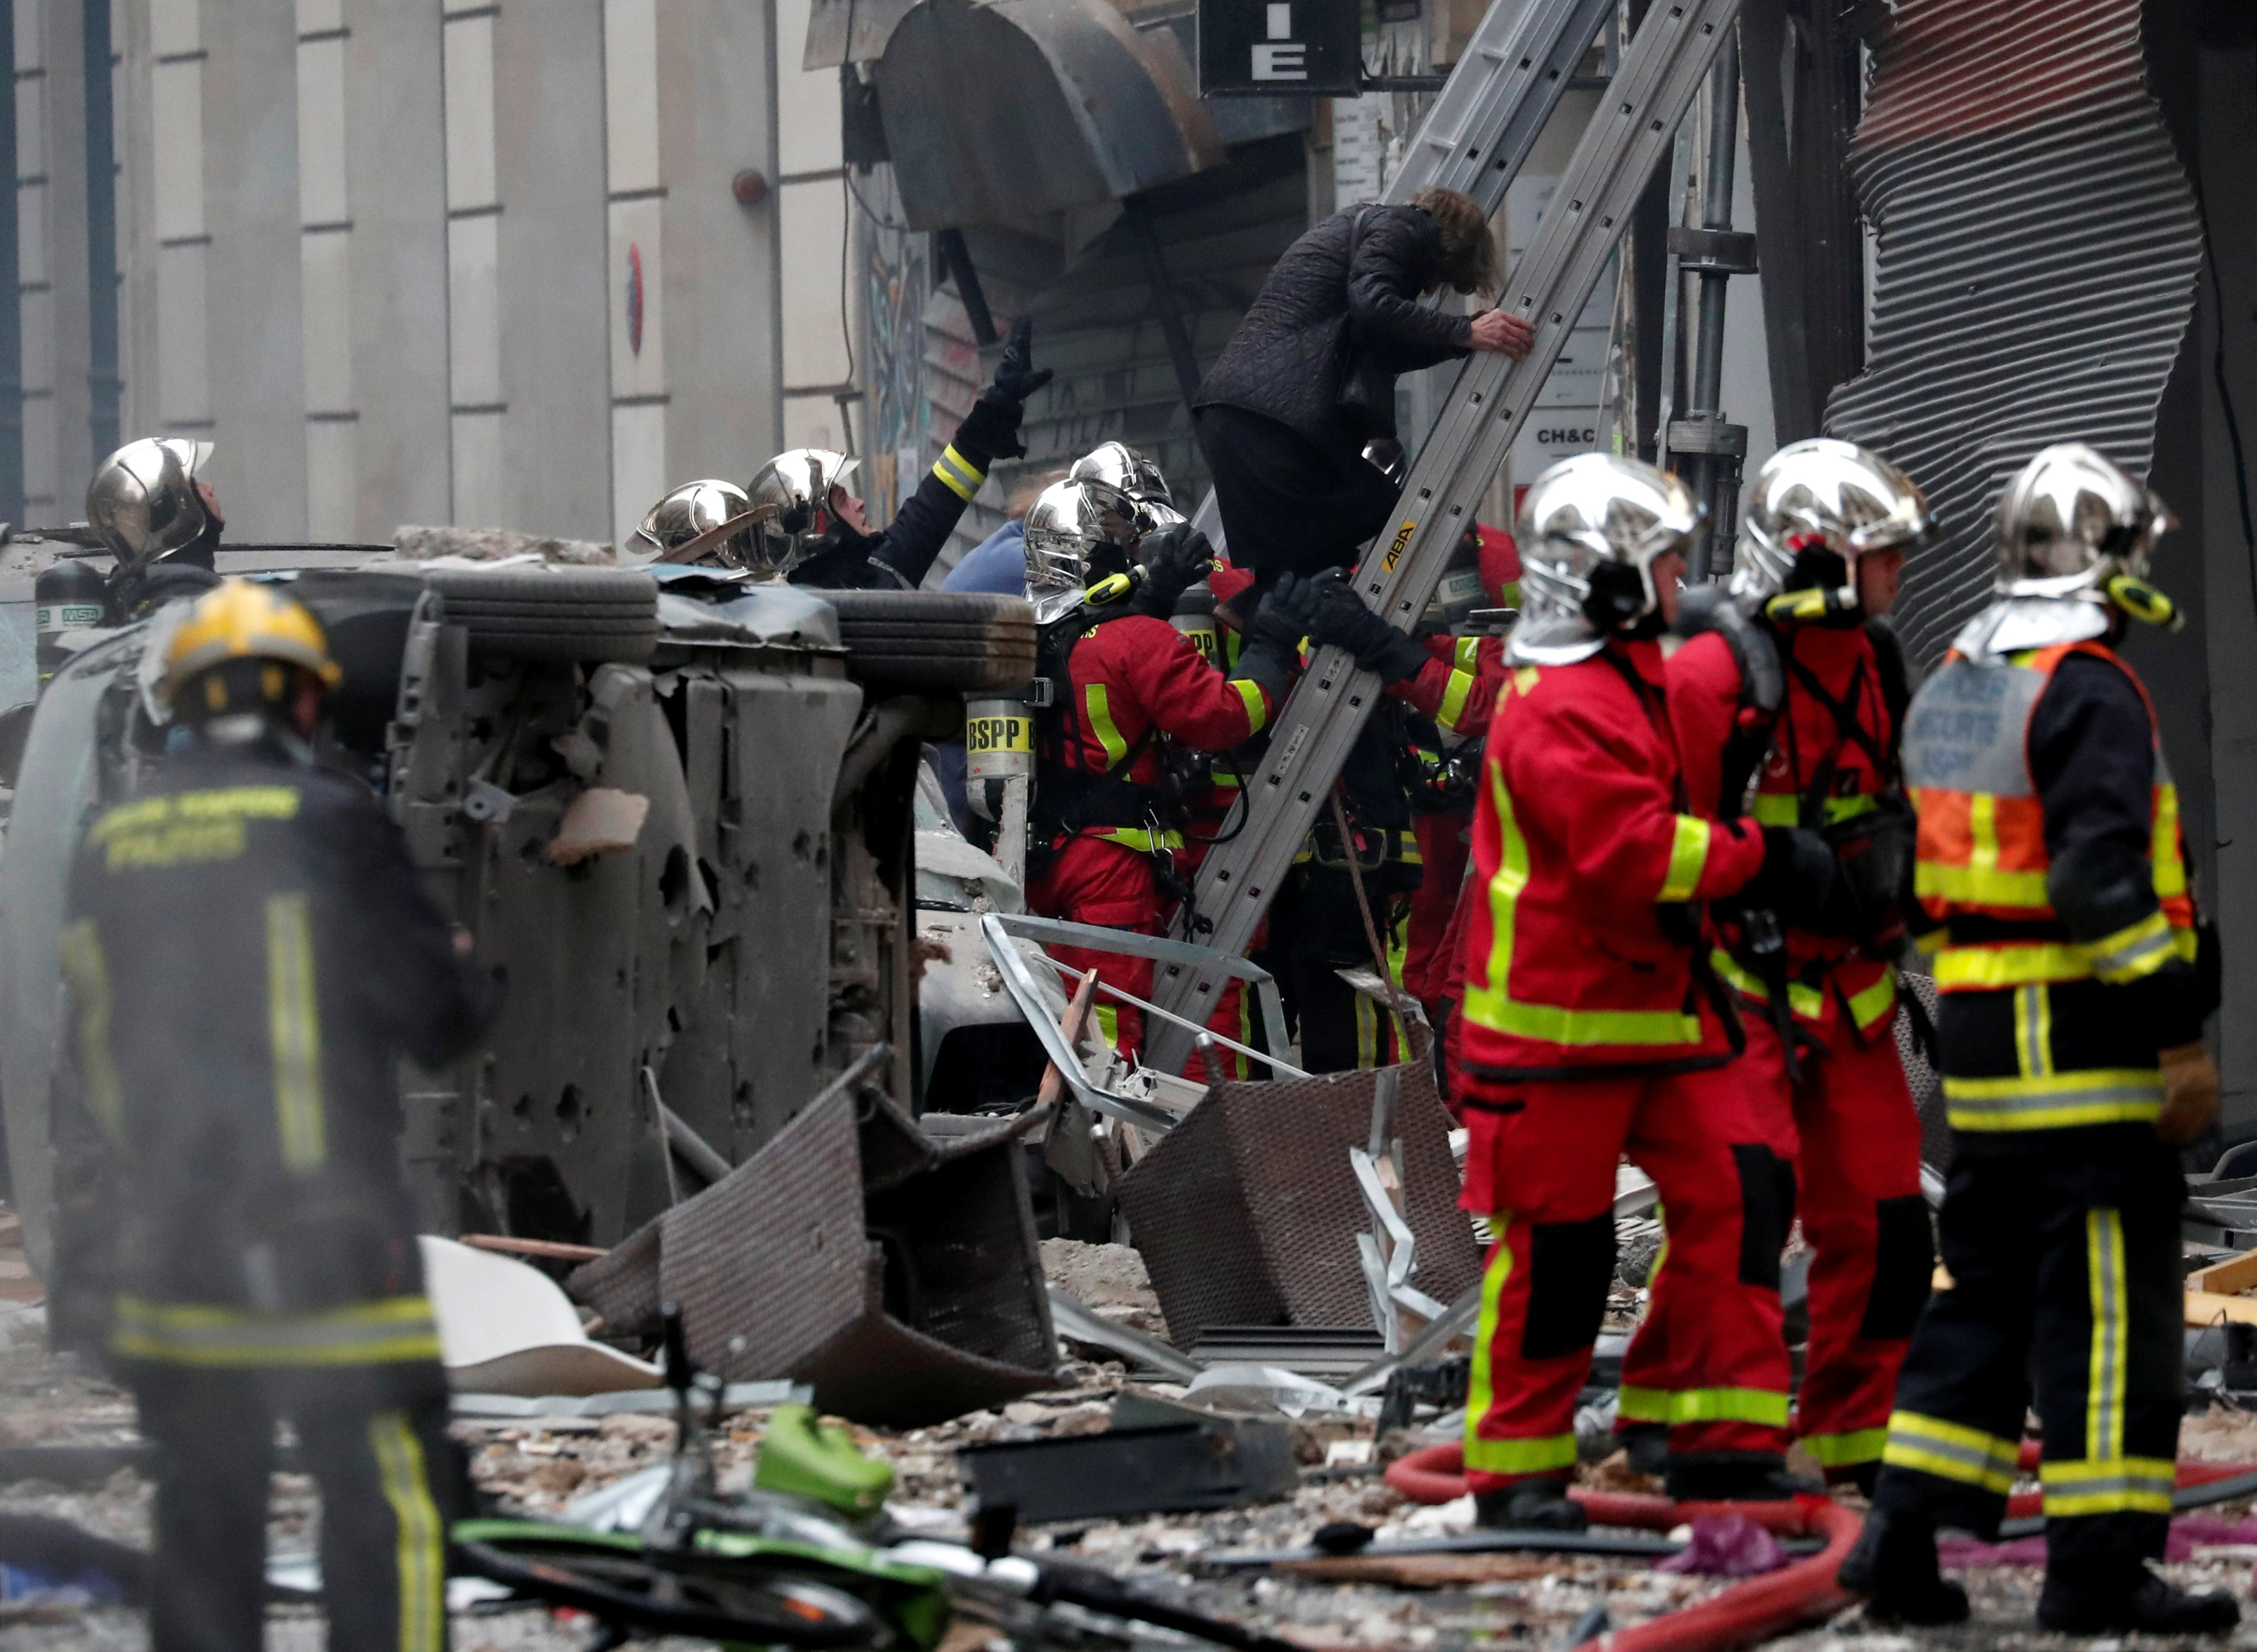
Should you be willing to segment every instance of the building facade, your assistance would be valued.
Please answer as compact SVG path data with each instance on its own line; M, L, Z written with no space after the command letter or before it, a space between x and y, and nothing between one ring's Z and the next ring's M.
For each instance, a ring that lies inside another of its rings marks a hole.
M0 456L0 516L41 524L77 519L90 465L123 434L190 434L216 442L213 476L239 540L381 541L400 523L456 522L599 540L619 538L671 482L698 474L743 477L778 444L783 356L777 198L777 45L773 7L717 0L12 0L22 424L19 495L5 498L8 456Z

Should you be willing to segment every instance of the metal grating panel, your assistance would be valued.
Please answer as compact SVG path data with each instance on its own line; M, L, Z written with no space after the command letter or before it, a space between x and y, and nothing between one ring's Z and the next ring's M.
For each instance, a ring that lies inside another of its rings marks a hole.
M1861 201L1879 237L1869 369L1831 397L1827 433L1880 449L1920 481L1943 523L1942 537L1910 561L1898 616L1909 652L1922 665L1938 660L1962 624L1988 601L1993 575L1990 516L2006 480L2039 448L2058 440L2084 440L2141 477L2151 463L2157 406L2192 314L2202 246L2195 203L2175 147L2144 80L2140 0L1900 0L1880 46L1852 165Z
M1922 1164L1941 1175L1949 1168L1952 1143L1942 1090L1942 1077L1914 1041L1912 1014L1907 1007L1895 1016L1893 1030L1908 1088L1921 1123ZM1918 999L1932 1028L1935 1023L1939 1004L1931 977L1907 971L1899 975L1900 992Z
M1348 1163L1348 1149L1368 1141L1376 1074L1362 1070L1278 1083L1232 1083L1216 1086L1122 1179L1121 1202L1177 1346L1188 1347L1207 1326L1370 1327L1370 1309L1354 1239L1370 1221ZM1416 1288L1449 1303L1481 1275L1481 1256L1456 1200L1459 1184L1430 1063L1403 1066L1397 1118L1404 1148L1409 1223L1417 1239Z

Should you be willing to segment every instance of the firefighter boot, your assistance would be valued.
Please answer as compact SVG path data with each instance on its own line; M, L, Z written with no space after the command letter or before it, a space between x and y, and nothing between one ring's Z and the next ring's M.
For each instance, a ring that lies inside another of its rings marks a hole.
M1779 1458L1768 1452L1721 1454L1704 1458L1670 1457L1665 1474L1665 1494L1673 1501L1778 1501L1805 1495L1823 1495L1823 1486L1787 1472Z
M1546 1477L1519 1481L1498 1490L1475 1494L1476 1524L1489 1529L1528 1529L1578 1534L1587 1528L1588 1520L1583 1507L1567 1495L1567 1479Z
M1966 1621L1970 1613L1968 1599L1962 1586L1942 1578L1937 1562L1934 1525L1903 1515L1877 1512L1868 1516L1860 1537L1839 1568L1836 1581L1842 1588L1865 1598L1867 1616L1875 1621L1919 1626L1937 1626Z
M2225 1593L2182 1590L2135 1562L2125 1571L2098 1580L2090 1564L2075 1568L2076 1577L2049 1568L2036 1610L2041 1628L2075 1634L2133 1632L2173 1635L2226 1633L2239 1622L2238 1605Z
M1617 1437L1626 1455L1627 1466L1635 1472L1659 1479L1666 1472L1668 1451L1668 1427L1664 1423L1639 1423L1620 1429Z

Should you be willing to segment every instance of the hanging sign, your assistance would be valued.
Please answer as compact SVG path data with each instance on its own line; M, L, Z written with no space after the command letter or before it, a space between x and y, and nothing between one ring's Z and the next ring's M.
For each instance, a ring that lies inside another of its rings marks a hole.
M1199 0L1198 17L1199 81L1201 95L1357 95L1361 84L1362 19L1359 0Z

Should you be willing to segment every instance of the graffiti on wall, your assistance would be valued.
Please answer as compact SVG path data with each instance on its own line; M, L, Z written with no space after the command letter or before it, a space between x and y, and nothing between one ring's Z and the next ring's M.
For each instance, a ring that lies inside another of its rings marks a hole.
M929 425L924 391L923 313L930 293L928 237L902 225L890 167L881 165L854 179L863 285L861 356L865 368L871 498L875 519L889 520L898 506L903 479L912 486L926 463Z

